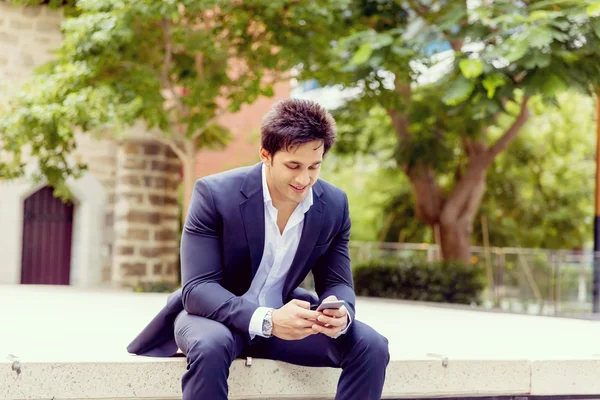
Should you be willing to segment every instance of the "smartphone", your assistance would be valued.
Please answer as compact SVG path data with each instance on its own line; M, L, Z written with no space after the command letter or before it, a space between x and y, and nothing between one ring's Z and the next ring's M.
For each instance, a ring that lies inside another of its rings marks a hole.
M329 301L321 303L316 310L317 311L321 311L327 309L338 309L345 305L345 301L343 300L338 300L336 301Z

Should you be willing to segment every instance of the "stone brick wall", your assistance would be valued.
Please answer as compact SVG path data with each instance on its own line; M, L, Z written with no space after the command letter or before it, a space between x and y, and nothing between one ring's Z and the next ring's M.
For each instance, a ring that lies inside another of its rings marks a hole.
M139 282L175 282L178 278L178 264L180 227L177 200L180 167L176 156L165 146L142 139L131 140L121 143L105 140L97 140L88 135L79 135L75 158L87 164L89 172L97 178L106 190L107 202L101 236L102 282L118 285L135 285ZM62 37L60 25L64 17L60 10L51 10L47 6L29 7L10 6L6 0L0 0L0 109L32 72L35 67L52 59L53 53L60 45ZM244 107L240 113L226 115L220 121L233 130L234 140L226 151L208 151L199 153L197 160L197 177L257 161L260 123L273 102L279 99L289 97L289 84L283 83L278 85L274 98L261 98L253 105ZM138 137L137 128L132 128L129 137Z
M140 282L176 282L178 278L178 258L179 222L177 197L180 178L180 162L168 147L155 142L133 141L123 142L118 148L117 157L115 224L115 250L113 259L112 280L125 285L135 285Z
M107 140L98 140L89 135L79 134L77 138L78 147L75 154L76 161L87 163L89 173L95 176L105 189L107 198L105 214L102 228L101 259L102 270L100 273L103 284L111 281L115 237L114 226L115 190L116 183L117 161L117 143Z
M29 76L35 67L53 58L53 51L59 47L62 37L60 30L60 24L63 18L62 12L49 9L48 7L16 7L9 4L5 1L0 0L0 103L6 100L19 86L25 78Z

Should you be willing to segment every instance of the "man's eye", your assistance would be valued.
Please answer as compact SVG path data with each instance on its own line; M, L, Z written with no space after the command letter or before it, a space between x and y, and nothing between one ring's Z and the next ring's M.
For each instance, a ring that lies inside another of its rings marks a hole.
M309 168L314 170L317 169L322 165L318 164L320 165L312 166Z
M287 166L289 169L294 170L298 168L298 166Z

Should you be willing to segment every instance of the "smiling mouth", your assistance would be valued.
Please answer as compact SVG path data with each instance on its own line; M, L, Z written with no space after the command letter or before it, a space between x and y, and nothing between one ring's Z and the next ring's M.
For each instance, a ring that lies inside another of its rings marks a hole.
M307 186L301 187L297 187L293 185L290 185L294 190L298 192L302 192Z

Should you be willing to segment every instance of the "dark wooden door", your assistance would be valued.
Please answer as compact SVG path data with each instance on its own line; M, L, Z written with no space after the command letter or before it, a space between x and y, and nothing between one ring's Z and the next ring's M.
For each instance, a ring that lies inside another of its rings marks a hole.
M24 205L22 263L21 284L70 285L71 244L74 206L70 203L65 204L62 200L55 198L51 187L44 187L25 200Z

